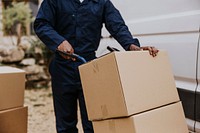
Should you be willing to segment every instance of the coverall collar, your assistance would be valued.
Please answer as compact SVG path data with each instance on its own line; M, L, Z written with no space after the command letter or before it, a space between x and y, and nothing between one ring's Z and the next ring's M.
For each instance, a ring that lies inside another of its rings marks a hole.
M89 0L85 0L81 3L84 4L89 3L87 2L91 0ZM99 2L99 0L93 0L91 1L98 2ZM74 0L79 3L81 2L79 0Z
M100 0L93 0L94 2L98 2Z

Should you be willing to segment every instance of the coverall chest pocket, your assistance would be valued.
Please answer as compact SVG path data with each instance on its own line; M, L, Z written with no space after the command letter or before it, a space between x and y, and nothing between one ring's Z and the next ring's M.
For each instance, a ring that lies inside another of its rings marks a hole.
M97 7L93 6L95 7L91 7L86 9L82 12L82 20L83 20L88 23L93 24L97 24L102 22L102 15L101 10Z

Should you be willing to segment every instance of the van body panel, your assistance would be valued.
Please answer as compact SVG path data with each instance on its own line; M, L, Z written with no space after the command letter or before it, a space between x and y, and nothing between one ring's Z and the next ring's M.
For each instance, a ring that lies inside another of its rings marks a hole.
M197 63L197 67L196 65L197 71L197 87L196 91L197 89L196 96L196 122L197 120L196 127L196 132L200 132L200 33L199 34L199 38L198 42L199 40L198 44L199 42L198 46L198 50ZM200 32L200 28L199 27L199 32Z
M169 56L173 71L177 88L181 99L187 120L189 129L198 133L200 133L200 105L200 85L200 51L199 47L200 29L200 0L147 0L125 0L121 1L117 0L111 0L115 6L119 9L128 27L132 34L140 40L141 46L146 46L153 45L159 49L163 49L168 51ZM123 49L113 38L109 38L110 34L104 27L102 33L103 38L101 42L100 46L97 52L97 57L110 52L106 50L107 45L123 50Z
M120 11L126 21L133 20L133 19L136 20L150 17L155 16L165 15L170 14L179 13L197 10L200 10L200 1L198 0L166 0L168 1L162 0L147 0L149 1L143 0L125 0L121 1L117 0L111 0L114 4Z

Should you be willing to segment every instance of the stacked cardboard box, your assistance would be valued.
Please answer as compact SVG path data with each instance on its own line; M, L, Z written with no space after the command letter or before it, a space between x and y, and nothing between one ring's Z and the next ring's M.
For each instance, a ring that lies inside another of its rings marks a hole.
M25 107L23 106L24 102L24 98L25 80L25 72L19 69L11 67L3 66L1 66L0 69L0 133L27 133L27 116L28 116L27 112L27 107Z
M109 54L85 64L79 67L83 88L89 119L93 122L95 133L122 133L120 132L129 133L156 133L154 132L163 133L188 133L188 131L184 117L182 106L177 92L167 53L164 51L160 51L157 57L153 58L147 51L142 51L134 52L130 51L128 52L117 52Z

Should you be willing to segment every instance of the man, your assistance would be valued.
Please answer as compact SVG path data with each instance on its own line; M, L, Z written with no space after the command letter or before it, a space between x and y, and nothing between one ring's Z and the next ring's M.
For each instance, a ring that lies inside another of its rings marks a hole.
M85 0L81 2L78 0L44 0L42 3L35 21L34 26L35 31L38 36L44 43L49 49L55 52L55 57L52 61L50 65L50 72L52 79L52 86L54 105L55 112L56 118L56 127L58 133L78 133L78 129L76 128L77 120L77 99L79 100L79 104L81 113L82 122L84 133L94 133L93 128L91 123L88 119L87 113L78 70L78 66L82 63L81 62L75 61L69 57L61 55L55 51L57 49L66 52L70 54L74 53L78 54L82 56L88 61L95 59L95 52L99 45L101 34L102 25L105 24L105 26L110 33L122 46L126 50L148 50L152 56L156 56L158 50L153 47L140 47L138 39L132 37L132 36L124 22L124 21L119 12L113 5L110 0Z

